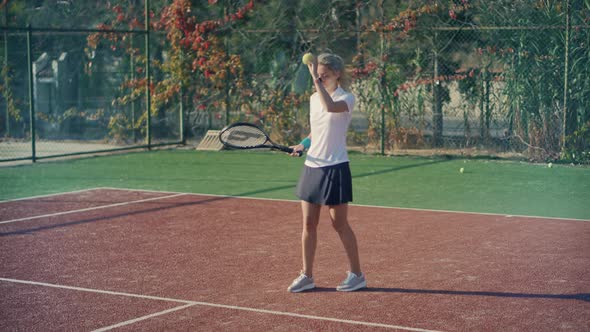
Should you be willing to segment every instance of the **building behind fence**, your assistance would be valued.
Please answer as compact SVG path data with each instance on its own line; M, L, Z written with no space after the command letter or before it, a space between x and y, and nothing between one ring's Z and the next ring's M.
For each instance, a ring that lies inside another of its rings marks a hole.
M582 1L414 1L410 5L396 1L370 0L342 1L295 0L289 1L170 1L165 5L147 0L86 4L64 1L29 8L9 1L4 5L0 41L3 68L0 80L0 160L38 159L71 154L182 144L198 141L210 129L218 129L234 121L250 121L266 128L276 140L288 145L299 141L308 129L308 101L313 88L306 66L300 63L304 52L334 52L346 59L349 88L358 100L349 135L349 146L358 150L385 154L398 153L486 154L523 157L533 160L561 160L586 163L590 160L590 8Z

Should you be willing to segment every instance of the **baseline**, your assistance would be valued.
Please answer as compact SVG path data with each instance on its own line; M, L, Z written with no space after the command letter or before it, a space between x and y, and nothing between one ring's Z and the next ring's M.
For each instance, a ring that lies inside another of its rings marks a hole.
M264 314L283 316L333 322L346 324L394 329L417 332L442 332L438 330L432 330L403 326L361 321L350 320L319 316L300 314L290 312L261 309L255 308L196 301L178 299L128 293L71 286L24 280L13 279L0 277L0 281L30 285L72 290L92 293L114 295L153 300L182 303L183 305L152 314L98 329L94 331L105 331L137 322L194 306L203 306L252 312Z

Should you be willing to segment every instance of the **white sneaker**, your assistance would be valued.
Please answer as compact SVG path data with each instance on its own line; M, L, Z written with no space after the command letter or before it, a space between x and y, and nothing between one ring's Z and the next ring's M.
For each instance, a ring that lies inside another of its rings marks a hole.
M315 288L314 279L307 276L302 272L299 276L300 277L296 278L288 288L288 291L294 293L301 292L307 290L309 290Z
M358 276L352 272L348 272L347 278L338 286L337 287L337 291L343 291L348 292L357 290L362 288L366 288L367 286L366 280L364 274L362 273Z

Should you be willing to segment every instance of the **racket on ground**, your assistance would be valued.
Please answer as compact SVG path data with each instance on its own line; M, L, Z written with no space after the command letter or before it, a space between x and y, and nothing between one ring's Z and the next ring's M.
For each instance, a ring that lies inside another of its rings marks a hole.
M292 153L293 149L292 148L274 143L264 131L255 125L248 123L238 122L223 128L219 135L219 139L224 146L236 149L265 149L279 150L288 153ZM297 154L301 157L301 151Z

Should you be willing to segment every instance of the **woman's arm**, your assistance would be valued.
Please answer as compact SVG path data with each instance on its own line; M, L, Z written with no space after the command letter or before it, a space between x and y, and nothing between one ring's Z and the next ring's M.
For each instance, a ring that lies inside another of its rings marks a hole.
M311 133L301 141L298 145L291 146L289 147L293 149L293 153L290 154L293 156L299 156L301 155L297 153L300 152L307 150L304 144L305 139L306 140L310 140L308 141L311 142L311 137L312 137Z
M328 112L338 113L345 112L349 111L347 103L344 101L338 101L334 102L329 93L326 89L322 80L318 72L318 64L316 59L308 64L308 68L313 80L315 87L320 99L320 101L324 109ZM337 85L333 87L336 89ZM334 82L330 83L333 84Z
M318 77L313 79L315 87L320 99L321 104L323 105L325 110L328 112L338 113L345 112L349 111L347 103L343 100L334 102L330 95L325 88L320 78Z

